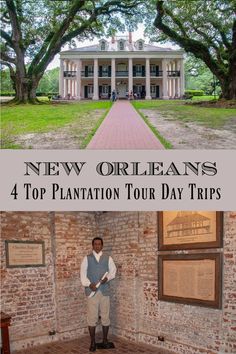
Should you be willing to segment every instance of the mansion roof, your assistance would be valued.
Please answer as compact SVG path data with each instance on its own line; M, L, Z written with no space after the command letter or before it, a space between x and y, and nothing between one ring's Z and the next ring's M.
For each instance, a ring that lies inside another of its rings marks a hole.
M183 55L184 51L181 49L176 50L169 48L165 48L157 46L150 44L146 44L144 40L140 39L135 41L132 40L132 35L130 34L129 36L111 37L113 38L109 41L105 39L101 39L98 44L76 48L71 48L68 50L61 52L62 55L67 54L73 54L71 55L80 54L82 55L87 54L111 54L115 55L116 53L120 55L120 54L125 53L132 54L139 54L144 53L142 54L154 53L158 54L158 53L162 54L166 53L167 54L175 54Z
M141 50L137 49L134 45L130 44L122 51L128 52L132 52L136 51L137 52L146 51L150 52L148 51L174 51L173 49L167 48L158 47L153 45L148 44L144 44L143 49ZM68 52L101 52L101 49L99 44L97 44L95 45L87 46L83 47L70 49L66 51L63 51L63 53ZM120 51L117 46L108 45L110 46L105 50L102 52L109 52Z

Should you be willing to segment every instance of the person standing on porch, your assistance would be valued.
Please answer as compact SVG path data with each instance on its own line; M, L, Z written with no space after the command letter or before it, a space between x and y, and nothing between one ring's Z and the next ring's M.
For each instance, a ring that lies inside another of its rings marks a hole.
M114 89L112 92L112 101L113 103L116 99L116 93Z
M93 352L96 351L95 331L98 320L99 312L100 311L103 334L103 348L108 348L108 339L107 339L110 323L110 281L115 278L116 272L116 267L112 258L102 252L103 246L103 239L99 237L95 237L92 241L92 253L84 257L82 262L80 271L81 283L85 288L85 292L87 299L87 320L91 341L89 350Z

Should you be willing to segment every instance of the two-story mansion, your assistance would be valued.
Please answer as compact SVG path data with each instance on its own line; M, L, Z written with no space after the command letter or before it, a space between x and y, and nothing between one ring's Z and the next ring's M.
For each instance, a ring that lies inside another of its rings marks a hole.
M98 44L80 48L66 50L60 53L60 70L59 93L61 97L65 98L86 99L91 98L95 100L103 98L109 98L112 91L115 90L119 98L126 98L128 93L134 94L135 97L148 99L159 98L165 99L182 97L184 93L184 52L181 50L175 50L163 48L147 44L142 39L135 41L132 40L132 32L128 36L112 37L110 42L104 39L100 40Z

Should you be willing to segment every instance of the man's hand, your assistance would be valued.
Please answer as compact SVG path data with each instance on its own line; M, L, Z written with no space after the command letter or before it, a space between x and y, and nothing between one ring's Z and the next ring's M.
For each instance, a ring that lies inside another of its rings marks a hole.
M103 284L107 282L108 280L108 278L106 276L102 281L101 279L101 284Z
M91 283L89 286L89 287L92 291L96 291L97 290L96 285L95 283Z

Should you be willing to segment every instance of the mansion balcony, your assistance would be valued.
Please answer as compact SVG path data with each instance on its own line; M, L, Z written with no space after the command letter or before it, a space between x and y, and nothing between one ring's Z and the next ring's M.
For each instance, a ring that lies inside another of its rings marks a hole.
M170 77L180 77L180 71L175 70L173 71L167 71L167 76Z
M94 77L94 73L95 72L91 71L82 70L81 73L81 77Z
M76 76L76 71L64 71L64 78L75 78Z
M119 77L128 77L128 71L116 71L116 76Z
M167 72L167 76L170 77L180 77L180 71L174 70L168 70ZM64 78L75 78L77 73L75 72L77 71L64 71ZM111 76L111 72L103 72L99 71L98 73L98 77L101 78L110 78ZM146 73L145 70L142 72L137 72L133 71L133 77L136 78L146 77ZM161 77L163 76L163 72L162 70L158 71L152 72L154 71L150 71L150 77ZM88 72L84 71L81 71L81 77L88 77L93 78L94 76L94 71ZM129 73L128 71L116 71L116 77L128 77Z

